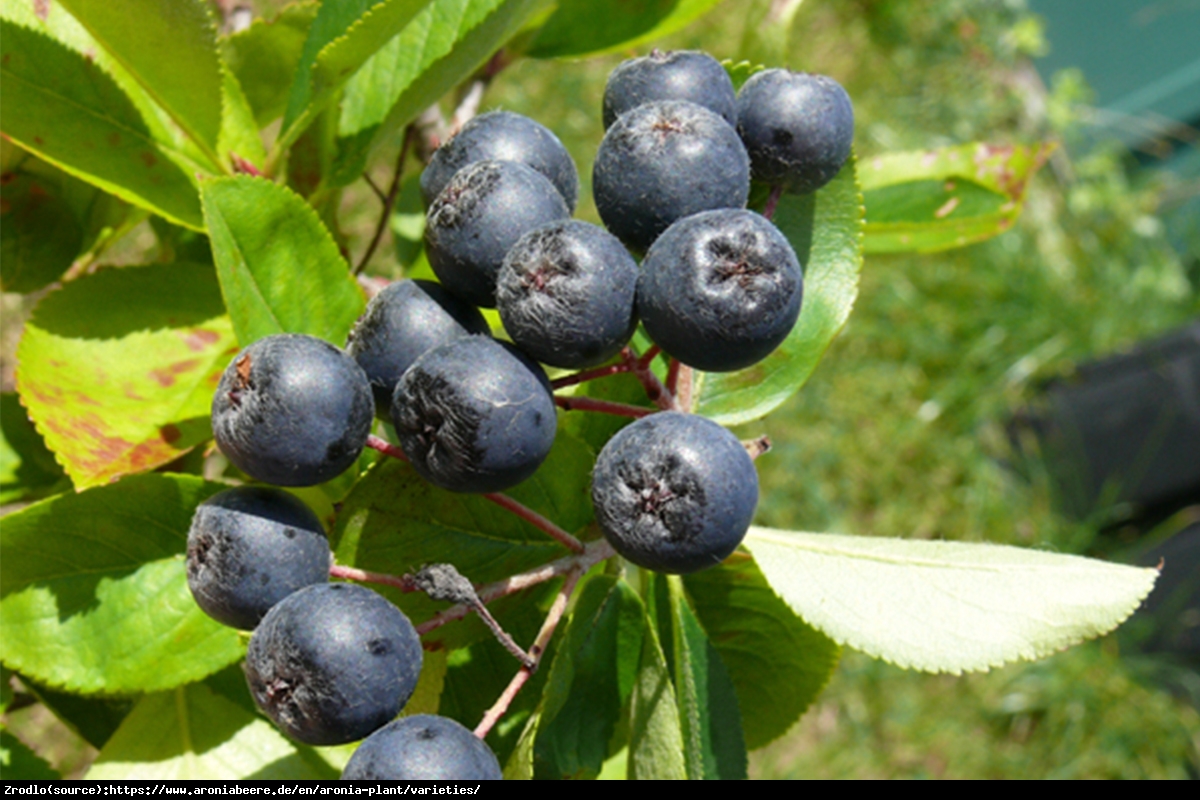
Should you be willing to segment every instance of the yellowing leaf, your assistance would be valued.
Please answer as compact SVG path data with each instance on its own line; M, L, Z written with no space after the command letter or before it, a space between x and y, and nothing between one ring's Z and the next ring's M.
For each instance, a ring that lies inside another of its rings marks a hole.
M1036 659L1112 630L1135 610L1152 588L1159 572L1069 555L986 544L861 537L752 528L744 542L772 586L797 614L836 641L905 668L948 673L983 670L1019 659Z

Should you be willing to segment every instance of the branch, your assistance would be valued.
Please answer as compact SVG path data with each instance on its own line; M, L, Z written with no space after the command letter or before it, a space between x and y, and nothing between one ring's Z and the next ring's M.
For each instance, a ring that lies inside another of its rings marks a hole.
M355 275L361 274L377 248L389 221L401 185L404 165L413 136L413 127L411 123L405 130L403 141L397 160L391 184L384 200L384 206L373 236L366 251L354 271ZM368 184L375 188L373 184L368 179Z
M622 350L622 357L634 375L642 383L648 397L660 410L677 410L676 398L667 389L649 367L654 357L660 352L655 345L642 358L638 358L634 353L631 348L627 347Z
M551 381L552 389L559 389L615 374L632 371L628 363L622 363L594 368L558 378Z
M568 556L529 571L478 588L477 593L481 601L486 603L553 579L577 568L583 572L599 562L614 556L615 552L605 539L587 543L583 552L577 555ZM471 610L466 604L460 604L435 615L425 622L416 626L417 634L423 635L447 623L464 618Z
M586 397L565 397L556 395L554 399L556 404L565 410L580 410L606 413L634 418L640 418L655 413L655 409Z
M522 666L493 706L488 710L474 732L478 738L483 739L504 714L519 691L534 673L558 624L565 613L570 596L585 570L577 567L567 578L559 592L533 644L529 649L529 654L533 661L532 665Z

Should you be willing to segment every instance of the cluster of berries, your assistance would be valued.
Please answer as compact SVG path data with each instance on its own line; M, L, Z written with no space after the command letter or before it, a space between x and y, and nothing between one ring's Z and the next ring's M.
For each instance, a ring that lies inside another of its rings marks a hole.
M710 371L740 370L761 361L787 337L801 312L802 265L785 237L765 217L745 209L752 179L792 192L811 192L833 178L849 155L853 112L842 88L827 78L772 69L756 74L736 93L725 69L705 53L657 53L623 63L610 76L602 108L606 127L593 172L594 197L605 228L570 219L579 187L575 165L555 135L535 121L503 111L478 116L435 153L420 181L428 206L425 249L440 283L400 280L374 296L343 350L310 336L282 335L264 338L239 353L222 377L212 405L216 443L233 464L255 479L280 486L313 485L333 478L353 464L367 442L374 416L391 418L405 456L423 478L449 491L488 493L508 489L532 475L551 451L556 427L555 398L541 364L574 371L605 363L627 346L639 322L665 354L687 366ZM254 631L246 661L246 675L257 703L290 737L317 745L368 737L347 769L347 777L425 777L409 770L409 761L471 766L470 777L500 777L495 758L469 731L445 719L413 718L390 724L414 690L422 653L414 628L398 609L367 588L326 582L331 558L321 525L305 506L277 488L240 488L221 493L199 507L189 536L188 579L200 607L223 623ZM598 524L615 551L639 566L668 573L692 572L719 563L741 543L753 515L759 490L753 462L740 442L723 427L696 415L668 410L641 418L612 437L596 459L592 491ZM512 343L495 340L477 307L496 307Z

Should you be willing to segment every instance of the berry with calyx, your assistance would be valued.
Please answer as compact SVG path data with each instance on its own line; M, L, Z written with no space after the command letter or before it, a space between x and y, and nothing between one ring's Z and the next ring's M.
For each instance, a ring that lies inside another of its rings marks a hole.
M593 473L592 497L598 523L606 539L620 555L640 567L663 573L686 574L714 566L730 555L743 540L754 514L758 496L758 478L752 460L738 439L726 429L704 417L677 412L662 412L643 417L622 429L601 449Z
M346 470L357 459L371 430L374 407L369 381L354 359L338 348L316 337L296 334L280 334L262 338L241 351L222 375L212 405L212 426L217 445L235 466L257 480L280 486L309 486L328 481Z
M460 723L445 717L422 714L396 720L372 734L355 750L340 777L345 780L502 780L502 772L497 758L488 746Z
M802 269L790 243L768 220L751 210L729 209L701 213L678 221L655 242L643 261L637 289L638 313L650 338L668 354L693 368L710 371L732 371L749 367L766 357L788 336L799 315L802 298Z
M200 608L220 623L243 630L252 630L271 607L302 587L327 582L331 557L324 529L315 514L297 497L277 488L244 486L222 491L197 506L188 535L186 565L189 589Z
M387 417L395 385L405 370L424 352L459 336L491 333L488 324L477 308L455 297L435 282L423 280L401 280L388 285L373 298L349 335L346 349L368 376L374 395L377 415Z
M543 175L521 163L504 161L480 161L465 167L455 175L428 209L425 234L426 251L432 268L445 288L465 300L478 306L495 307L495 277L507 251L524 234L537 227L570 216L569 209L559 193Z
M392 418L402 450L420 475L441 488L458 492L485 493L505 490L530 477L546 458L554 441L557 421L553 396L542 368L488 337L472 336L458 339L428 351L409 368L397 384L392 405Z
M420 179L421 192L426 204L431 204L459 170L477 161L488 160L521 162L542 174L555 186L572 213L575 209L578 192L578 175L575 163L557 136L546 127L527 117L507 111L494 111L474 117L456 134L436 150Z
M802 194L816 191L835 177L850 155L854 125L852 103L841 85L827 76L792 72L782 69L772 69L756 73L743 86L738 95L738 131L750 156L754 180L781 186L790 193Z
M506 332L522 350L540 362L562 368L578 369L603 363L622 349L632 336L637 324L634 308L638 266L618 239L603 229L581 221L567 220L540 227L522 237L507 253L497 280L497 306Z
M711 209L745 207L750 185L750 161L736 131L711 110L687 101L658 101L640 105L621 116L608 131L600 144L593 170L593 188L596 207L607 229L633 250L645 251L668 226L683 217Z
M719 115L732 126L737 125L736 92L728 73L714 57L699 51L679 51L663 52L655 50L646 56L627 60L616 67L608 77L604 93L602 115L605 129L609 128L621 114L643 103L662 100L684 100L706 107Z
M268 612L251 637L244 667L249 689L257 704L290 738L311 745L343 744L366 737L396 717L414 691L423 661L420 641L408 618L394 605L370 589L351 584L335 583L307 587L291 594Z

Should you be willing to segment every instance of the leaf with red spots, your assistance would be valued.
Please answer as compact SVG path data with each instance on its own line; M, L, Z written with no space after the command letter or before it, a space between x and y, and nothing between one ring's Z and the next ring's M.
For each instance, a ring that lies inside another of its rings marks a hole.
M168 463L211 436L209 419L212 395L220 375L236 349L231 323L225 314L212 265L178 264L106 270L73 282L42 300L29 323L19 349L18 390L32 420L79 490Z
M1052 142L1029 146L1001 146L977 143L935 150L890 154L862 161L859 166L866 210L865 252L929 252L959 247L995 236L1011 227L1020 213L1028 181L1054 150Z

